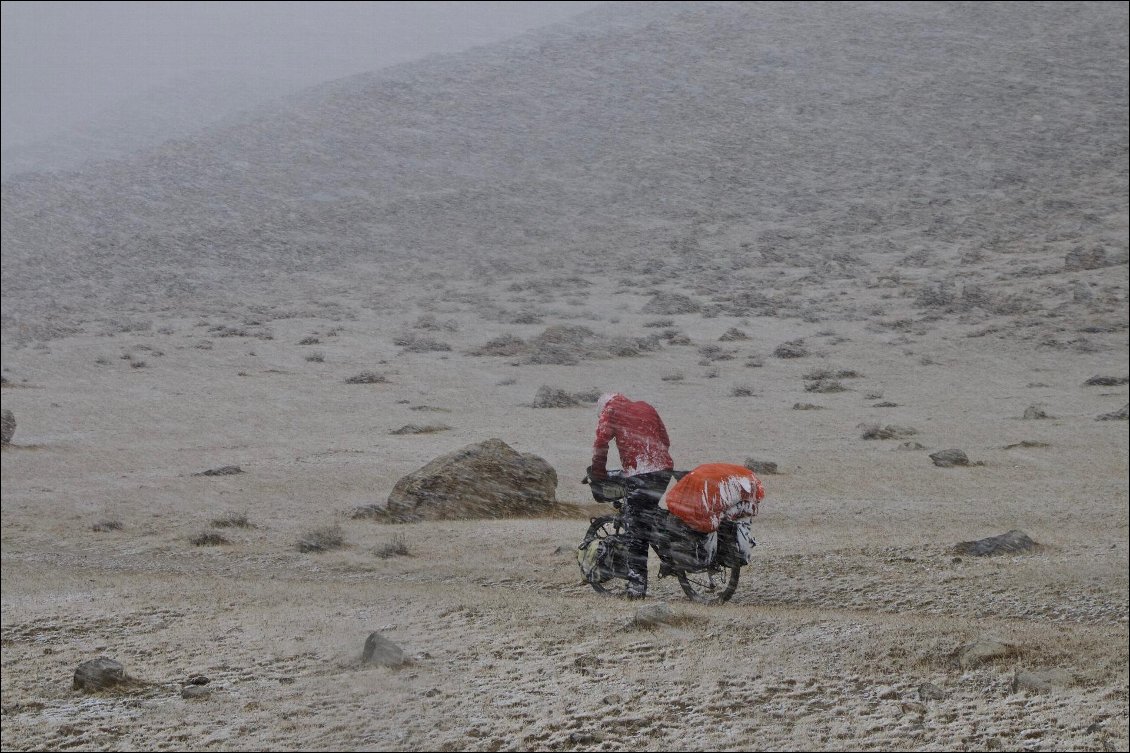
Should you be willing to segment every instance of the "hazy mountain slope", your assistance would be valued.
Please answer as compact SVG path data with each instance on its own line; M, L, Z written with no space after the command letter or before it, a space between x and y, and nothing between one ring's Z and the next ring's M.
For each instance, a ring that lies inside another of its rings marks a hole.
M225 269L322 270L353 260L502 258L512 264L598 255L607 266L636 266L678 250L687 261L732 252L739 267L752 250L797 257L920 249L944 259L966 252L1046 249L1060 258L1075 229L1110 239L1114 254L1124 254L1127 177L1127 11L1125 5L754 3L611 7L515 41L318 86L240 125L164 145L141 158L57 177L24 176L3 185L3 315L54 298L56 308L79 294L102 302L126 287L141 297L195 292L179 272L219 264Z
M34 142L18 144L4 150L1 161L3 178L26 172L61 171L78 168L86 162L120 159L173 138L184 138L297 89L278 80L219 71L199 71L126 100L103 112L84 125L69 128Z

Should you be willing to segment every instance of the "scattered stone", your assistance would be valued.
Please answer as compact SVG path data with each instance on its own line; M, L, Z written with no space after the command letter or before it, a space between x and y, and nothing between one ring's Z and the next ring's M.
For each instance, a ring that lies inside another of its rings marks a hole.
M373 665L391 667L401 666L408 661L402 649L391 641L381 636L379 632L373 632L366 638L360 662L364 665Z
M1064 256L1064 271L1075 271L1095 269L1107 266L1107 258L1105 250L1099 246L1088 250L1080 246L1073 249Z
M1019 448L1045 448L1050 446L1050 444L1042 441L1024 440L1018 443L1015 443L1004 446L1003 449L1008 450Z
M1036 406L1030 406L1023 412L1022 419L1027 420L1046 419L1051 418L1045 411Z
M241 466L229 465L207 470L193 474L193 476L218 476L235 475L243 473Z
M1012 554L1032 550L1039 545L1021 530L1013 529L1004 534L973 541L961 542L953 547L954 553L975 556L987 556L1001 554Z
M501 440L493 438L437 458L397 482L388 498L387 517L396 523L418 520L492 518L546 513L556 508L557 473L544 459L529 453L518 453Z
M1130 383L1130 377L1118 377L1097 375L1088 379L1084 382L1084 386L1120 386Z
M951 661L963 670L976 666L990 660L1017 655L1020 651L1019 645L991 636L983 636L974 642L962 645L951 656Z
M1072 681L1072 675L1066 671L1058 669L1026 671L1017 670L1012 681L1012 692L1024 690L1037 693L1050 692L1055 688L1068 686Z
M900 450L916 451L928 449L925 446L916 441L908 441L902 443L893 449Z
M411 435L435 433L449 430L453 427L443 424L422 425L408 424L389 432L392 435Z
M900 703L901 710L905 713L913 713L924 714L928 708L923 703L914 701L904 701Z
M676 620L676 616L666 602L660 601L655 603L639 607L636 611L630 623L631 627L652 627L665 624L670 625Z
M189 676L186 682L187 685L196 685L200 686L209 684L212 681L207 676L199 674Z
M882 408L891 408L898 407L898 404L890 401L884 401L876 403L871 407Z
M794 404L792 407L793 410L815 410L824 409L824 406L808 403L803 403L799 402Z
M936 466L941 467L966 466L970 465L970 461L965 452L959 449L948 449L933 453L929 456Z
M797 340L788 341L777 346L773 351L773 355L779 358L785 359L798 358L808 356L809 352L805 346L802 338Z
M1130 403L1125 405L1118 411L1097 416L1096 420L1106 421L1107 420L1122 420L1124 421L1130 419Z
M732 388L731 396L736 397L750 397L755 395L753 388L747 385L737 385Z
M875 425L863 425L862 438L866 440L879 440L903 438L918 434L917 430L913 428L889 425L882 427Z
M383 374L368 371L364 371L357 375L345 379L345 384L371 384L388 383L387 377Z
M120 521L114 520L108 520L104 521L101 521L92 525L92 531L97 532L105 532L122 530L124 526Z
M778 473L778 465L776 462L759 460L752 458L747 458L744 463L744 466L752 471L756 474L763 475L772 475Z
M0 444L6 445L10 444L16 429L16 420L13 413L10 410L4 409L0 413Z
M942 700L946 697L944 691L937 686L931 683L923 683L918 690L919 699L924 702L932 700Z
M205 700L209 698L212 693L212 689L202 685L189 684L181 688L181 697L190 700Z
M95 692L127 684L131 681L126 674L123 665L118 661L105 657L100 657L82 663L75 669L73 681L73 689L88 692Z

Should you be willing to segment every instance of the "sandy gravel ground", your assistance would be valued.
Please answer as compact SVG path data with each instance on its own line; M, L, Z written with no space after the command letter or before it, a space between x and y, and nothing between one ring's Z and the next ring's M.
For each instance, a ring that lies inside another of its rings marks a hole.
M903 299L888 300L890 327L830 316L820 320L642 313L649 297L607 281L550 295L536 324L502 323L474 301L518 297L498 283L451 280L441 295L423 285L384 290L384 311L354 309L347 287L327 298L352 313L330 318L287 314L266 305L180 318L172 314L47 341L5 337L3 405L19 420L14 443L3 450L3 745L4 749L709 750L1125 750L1128 746L1127 430L1125 422L1095 420L1127 403L1127 386L1083 386L1094 374L1127 375L1126 329L1087 334L1087 348L1049 346L1009 319L898 325ZM656 404L668 425L678 466L760 459L779 463L754 529L760 544L732 602L719 608L690 604L673 581L653 579L650 602L667 601L677 618L655 629L631 626L637 604L599 596L581 582L573 551L595 506L581 484L595 422L595 407L529 408L543 384L575 392L618 390ZM388 525L349 516L356 506L384 502L397 479L439 455L492 436L546 459L559 473L558 500L571 506L555 517ZM562 322L605 336L644 336L665 328L686 335L643 355L544 365L466 353L507 332L526 339ZM70 687L75 666L97 656L115 657L143 686L90 696ZM954 544L1020 529L1042 545L1035 552L984 558L954 555ZM361 646L373 630L398 644L412 660L401 668L361 667ZM961 669L954 660L963 645L991 639L1009 647L1005 654ZM299 536L338 525L346 545L321 554L298 551ZM840 393L805 392L816 370L853 371ZM963 448L975 466L935 468L930 451ZM915 429L904 439L864 440L868 424ZM182 699L182 685L197 673L211 679L204 699ZM802 337L810 355L792 360L772 356L777 345ZM407 423L448 425L447 431L416 435L389 434ZM451 350L414 350L404 333L444 342ZM860 286L852 300L864 307L890 291ZM1125 265L1088 274L1125 287ZM384 384L346 384L365 369L388 375ZM244 473L210 478L194 473L237 464ZM193 545L192 539L210 531L228 539L223 545ZM216 528L214 520L245 515L249 527ZM1026 672L1049 681L1043 690L1025 686ZM395 540L408 555L379 556ZM718 340L733 326L749 340ZM1049 417L1022 419L1031 406Z

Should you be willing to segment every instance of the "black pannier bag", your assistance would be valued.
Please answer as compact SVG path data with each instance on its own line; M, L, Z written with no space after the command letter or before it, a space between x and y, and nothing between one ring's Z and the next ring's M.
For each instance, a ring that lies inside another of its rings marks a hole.
M751 560L752 548L757 543L752 539L750 522L746 519L737 521L724 521L719 525L716 560L717 564L726 567L740 567L748 565Z
M675 568L693 572L704 570L713 564L717 547L718 537L716 533L702 533L693 529L676 516L671 514L665 514L657 521L655 537L664 537L669 547L672 563Z

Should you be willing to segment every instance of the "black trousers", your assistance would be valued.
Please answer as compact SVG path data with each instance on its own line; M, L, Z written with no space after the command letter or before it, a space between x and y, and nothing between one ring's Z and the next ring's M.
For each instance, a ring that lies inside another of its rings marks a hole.
M672 471L658 471L625 478L629 490L621 511L624 522L624 532L627 554L628 593L632 596L642 596L646 594L648 575L648 547L654 533L660 511L658 504L667 487L672 476Z

